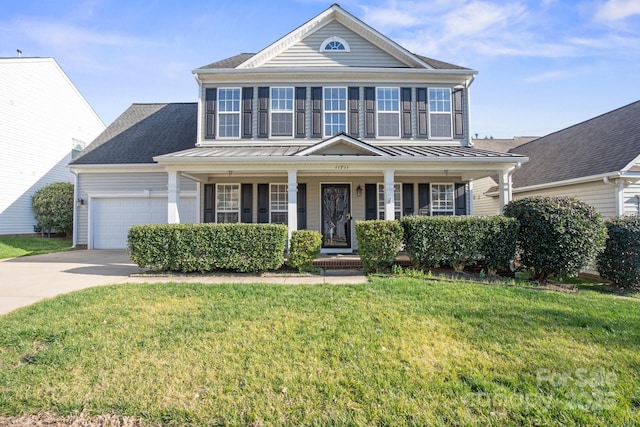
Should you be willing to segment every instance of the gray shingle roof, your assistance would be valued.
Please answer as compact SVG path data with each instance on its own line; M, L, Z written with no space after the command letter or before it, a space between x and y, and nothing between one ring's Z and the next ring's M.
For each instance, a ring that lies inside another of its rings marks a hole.
M107 164L155 163L152 157L194 147L197 139L197 103L171 103L167 104L133 104L85 149L79 157L72 161L70 165Z
M503 152L507 152L514 148L539 138L535 136L517 136L511 139L493 139L486 138L478 139L473 139L472 143L475 148L493 151Z
M414 53L415 56L435 69L450 69L467 70L471 70L468 68L452 64L442 61L430 58L420 55Z
M628 105L559 131L512 149L510 152L529 156L529 161L513 174L513 187L517 188L549 183L619 171L629 165L640 153L640 100Z

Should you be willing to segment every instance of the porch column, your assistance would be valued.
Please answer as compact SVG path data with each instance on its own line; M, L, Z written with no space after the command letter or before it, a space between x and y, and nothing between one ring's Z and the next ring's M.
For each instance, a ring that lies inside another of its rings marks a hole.
M289 234L288 238L290 241L292 232L296 230L298 226L297 221L297 177L297 170L289 170L288 173L288 226Z
M178 208L179 194L178 181L178 172L174 170L168 170L168 204L167 221L169 224L180 223L179 213Z
M505 205L509 203L512 199L512 174L513 168L505 171L501 171L499 178L499 192L500 214L503 213Z
M395 201L394 178L394 170L384 170L384 177L385 201L384 199L385 207L385 216L384 216L386 220L395 220Z

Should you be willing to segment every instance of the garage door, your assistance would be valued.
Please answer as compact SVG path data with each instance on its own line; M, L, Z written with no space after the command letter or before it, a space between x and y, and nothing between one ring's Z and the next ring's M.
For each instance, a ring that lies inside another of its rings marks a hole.
M124 198L108 199L92 199L92 222L93 238L92 245L94 249L119 249L126 248L128 230L132 225L162 223L167 223L167 198Z

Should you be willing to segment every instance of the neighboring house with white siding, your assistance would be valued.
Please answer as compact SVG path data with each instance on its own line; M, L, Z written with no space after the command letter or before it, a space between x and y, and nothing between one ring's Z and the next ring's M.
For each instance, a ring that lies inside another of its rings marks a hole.
M411 53L338 6L334 5L257 53L240 54L193 70L199 86L199 102L183 104L134 104L117 119L71 165L78 175L78 195L86 204L76 207L75 244L93 249L124 248L130 225L149 223L205 222L286 223L291 231L311 228L323 234L323 253L348 253L357 249L354 220L399 218L404 215L466 215L471 212L470 181L496 174L501 182L510 177L510 171L528 160L525 156L472 148L469 133L469 91L477 71ZM505 201L511 196L505 192L500 199Z
M510 149L510 153L528 156L529 161L513 173L513 199L519 199L531 196L569 196L577 198L593 206L605 217L614 217L628 215L640 215L640 100L630 104L575 125ZM479 189L474 186L474 197L480 199L474 205L493 206L493 212L474 210L474 214L499 214L499 207L497 202L498 190L494 183L493 188Z
M53 58L0 58L0 180L2 187L0 194L0 235L33 233L36 222L31 206L33 194L39 189L53 182L74 182L74 176L67 166L72 158L72 153L78 153L106 128L103 123Z

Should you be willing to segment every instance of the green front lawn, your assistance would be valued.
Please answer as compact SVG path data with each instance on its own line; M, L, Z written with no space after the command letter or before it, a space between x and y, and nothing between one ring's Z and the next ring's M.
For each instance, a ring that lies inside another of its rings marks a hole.
M0 237L0 259L10 258L31 255L43 254L53 252L63 251L71 248L72 244L71 239L39 237Z
M0 317L0 416L52 412L64 416L85 411L85 415L112 414L133 416L150 423L177 425L588 425L636 425L640 423L640 302L587 291L571 294L498 286L443 283L412 279L373 278L371 284L352 286L217 285L179 284L123 285L95 288L58 297Z

